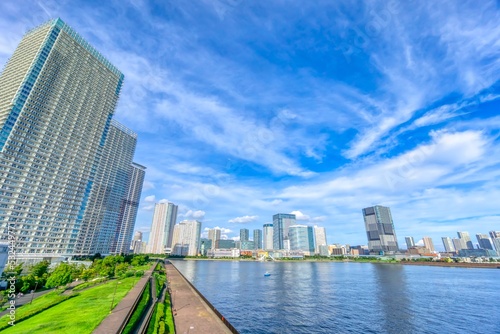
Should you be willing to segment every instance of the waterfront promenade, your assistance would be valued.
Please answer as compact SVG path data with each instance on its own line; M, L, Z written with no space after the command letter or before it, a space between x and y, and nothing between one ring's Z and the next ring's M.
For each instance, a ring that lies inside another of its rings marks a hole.
M232 332L212 309L184 278L172 264L167 261L166 265L167 277L172 300L172 310L174 317L174 321L177 334L192 334L196 333L203 334L212 333L223 334Z

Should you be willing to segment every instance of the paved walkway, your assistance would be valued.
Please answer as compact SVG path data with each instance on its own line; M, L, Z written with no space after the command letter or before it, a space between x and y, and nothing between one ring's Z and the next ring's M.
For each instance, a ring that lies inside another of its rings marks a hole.
M217 334L232 333L229 329L202 298L180 274L177 270L170 262L166 264L167 277L172 299L172 308L174 316L174 321L177 334Z
M54 289L50 289L42 291L41 291L34 293L34 295L30 293L26 294L25 293L22 297L16 298L16 308L17 308L23 305L28 304L31 302L32 298L35 299L40 296L50 292L54 291ZM8 313L9 309L6 310L0 313L0 317ZM7 301L5 305L9 306L8 305L9 301Z
M121 301L112 311L110 315L104 319L101 323L93 332L93 334L116 334L121 332L122 326L129 313L132 309L136 300L137 300L142 291L143 288L147 283L156 265L156 261L147 272L146 271L142 278L139 281L125 297Z

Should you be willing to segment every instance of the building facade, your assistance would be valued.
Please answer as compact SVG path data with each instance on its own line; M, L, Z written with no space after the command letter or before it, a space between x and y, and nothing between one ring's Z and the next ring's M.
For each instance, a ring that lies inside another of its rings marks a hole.
M215 229L209 229L208 234L208 239L212 240L211 241L210 248L213 249L215 248L217 241L221 239L221 230L217 228L213 228Z
M369 207L362 210L363 214L370 252L378 253L385 252L393 253L399 250L396 233L395 231L390 208L376 205L378 206Z
M456 250L452 240L450 237L442 237L443 246L444 246L446 252L448 253L452 253L456 252Z
M500 256L500 231L490 231L489 234L491 238L493 244L497 252L497 255Z
M474 247L469 234L468 232L463 231L461 232L457 232L458 237L462 240L465 246L464 250L465 249L474 249Z
M254 245L254 249L262 249L262 242L263 234L262 230L258 229L254 229L256 230L253 230L253 237Z
M289 232L290 250L294 251L299 250L303 251L305 255L313 255L315 251L314 234L313 227L304 225L290 225L289 228Z
M293 214L274 214L273 217L273 249L276 250L289 249L289 238L288 234L290 225L296 225L296 216Z
M17 235L16 250L18 258L39 259L73 255L79 246L80 234L85 227L84 216L94 184L99 163L123 81L123 74L92 47L71 28L60 19L56 19L26 33L0 76L0 239L6 239L9 232Z
M314 235L315 249L315 253L317 254L321 254L321 246L327 246L326 229L323 227L314 226ZM324 255L324 250L323 253Z
M111 253L118 254L126 253L128 248L130 250L130 241L135 225L144 180L146 167L133 162L129 168L129 172L127 188L125 196L122 200L122 203L120 209L119 222L115 234L114 242L111 249Z
M413 247L415 247L415 245L414 238L412 237L405 237L405 241L406 243L407 249L409 249Z
M273 248L273 224L264 224L263 227L263 249L266 250L272 250Z
M249 230L247 229L240 229L240 242L247 241L249 241Z
M478 241L479 247L482 249L487 249L492 250L494 249L489 237L487 234L476 234L476 237Z
M201 222L194 220L185 220L174 226L172 241L172 255L183 256L194 256L198 255L198 251L200 247L201 231Z
M128 246L124 251L123 244L125 231L121 229L123 225L123 204L127 196L128 185L130 180L130 170L136 146L137 134L114 120L112 120L104 144L96 171L96 174L87 205L84 211L82 227L79 235L79 239L75 253L82 255L99 253L105 255L116 252L119 237L121 237L120 248L123 252L128 252L135 222L135 215L129 223L132 230L128 231L127 240Z
M424 238L423 236L424 247L430 252L435 252L435 248L433 243L432 238L425 236Z
M154 211L152 224L148 244L148 253L157 254L165 254L168 248L171 248L174 228L177 218L177 214L178 206L172 203L166 202L161 203L156 203Z
M464 240L460 238L453 238L452 240L454 248L455 248L455 252L457 252L457 254L460 250L467 249L467 248L466 244Z

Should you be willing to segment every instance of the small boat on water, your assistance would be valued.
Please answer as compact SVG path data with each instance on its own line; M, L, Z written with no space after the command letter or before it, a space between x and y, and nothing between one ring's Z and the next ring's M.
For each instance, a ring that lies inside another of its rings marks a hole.
M265 277L272 275L268 272L265 272L264 276L267 276Z

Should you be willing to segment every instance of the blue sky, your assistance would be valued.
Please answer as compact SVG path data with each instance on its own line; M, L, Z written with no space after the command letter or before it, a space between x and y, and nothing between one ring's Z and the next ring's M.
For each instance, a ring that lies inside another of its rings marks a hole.
M437 248L442 249L441 236L456 237L457 230L468 231L473 235L500 229L500 82L500 10L498 1L250 1L234 0L206 1L46 1L3 1L0 5L0 63L5 63L27 30L57 16L73 27L126 75L115 118L139 134L135 161L148 167L136 228L148 233L154 202L166 199L179 205L179 220L193 218L203 221L203 228L221 227L228 238L238 237L240 228L254 229L272 221L272 214L295 212L301 223L325 226L329 243L367 244L361 208L377 204L390 207L401 246L405 236L432 237Z

